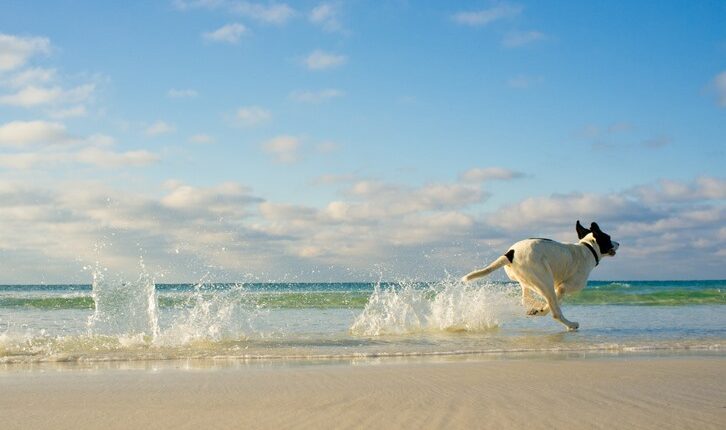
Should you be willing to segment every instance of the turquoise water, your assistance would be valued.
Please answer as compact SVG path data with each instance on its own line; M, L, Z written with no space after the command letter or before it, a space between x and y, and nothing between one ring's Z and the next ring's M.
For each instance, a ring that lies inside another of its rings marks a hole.
M726 350L726 281L592 281L584 291L566 298L562 308L568 319L580 322L580 331L568 333L550 317L528 317L519 301L519 287L510 283L478 283L465 285L451 279L430 283L296 283L262 284L155 284L150 277L142 273L137 280L110 282L97 275L92 285L0 285L0 362L141 360L188 358L261 359L323 358L525 352L600 352Z

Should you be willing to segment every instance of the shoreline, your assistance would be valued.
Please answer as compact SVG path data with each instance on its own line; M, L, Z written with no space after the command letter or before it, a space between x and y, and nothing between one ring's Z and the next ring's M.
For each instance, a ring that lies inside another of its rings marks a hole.
M221 367L253 365L257 363L303 364L308 363L329 364L374 361L400 361L407 362L430 361L475 361L498 360L525 360L532 359L551 360L574 359L586 360L609 359L615 360L639 358L720 357L726 358L726 350L722 344L682 347L662 347L602 348L582 349L578 348L549 350L535 349L507 350L471 350L416 352L382 352L339 354L259 354L210 356L206 355L190 356L141 355L88 357L58 356L33 360L24 358L0 357L0 372L27 367L55 367L98 368L133 367L135 363L157 363L161 366L171 363L188 363L193 366L195 362L201 367Z
M63 367L54 370L39 366L30 370L0 371L1 407L4 428L114 429L137 428L514 428L540 429L561 428L682 428L717 429L726 419L726 355L711 356L649 357L642 356L587 358L548 358L441 360L364 360L352 363L264 363L203 367L181 363L145 362L146 367L94 368Z

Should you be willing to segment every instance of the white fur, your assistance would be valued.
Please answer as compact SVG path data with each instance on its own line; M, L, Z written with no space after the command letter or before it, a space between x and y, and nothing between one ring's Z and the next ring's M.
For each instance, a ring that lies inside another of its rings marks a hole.
M500 257L487 267L470 273L463 277L462 281L467 282L484 276L502 267L510 279L519 283L522 289L522 303L528 310L528 315L545 315L551 311L554 319L564 324L570 330L577 330L579 323L566 319L560 308L560 302L565 294L580 291L585 287L591 270L596 266L596 259L584 243L589 243L601 261L603 256L593 234L589 233L576 244L567 244L549 240L529 239L515 243L510 249L515 251L512 264L505 255ZM537 305L538 301L533 298L532 292L537 293L547 303ZM619 246L618 242L612 241L614 247L613 252L605 255L612 256Z

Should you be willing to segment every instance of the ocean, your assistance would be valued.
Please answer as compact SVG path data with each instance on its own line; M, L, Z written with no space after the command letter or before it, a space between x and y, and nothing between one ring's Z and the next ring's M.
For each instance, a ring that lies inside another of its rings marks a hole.
M585 291L566 297L562 309L567 318L580 323L580 331L568 332L550 316L536 317L525 315L518 285L507 282L480 282L465 285L452 278L434 282L323 283L157 284L146 273L131 281L109 280L97 271L91 285L0 285L0 363L81 362L192 359L238 360L319 360L382 357L449 356L483 354L599 354L719 352L726 350L726 280L690 281L590 281Z

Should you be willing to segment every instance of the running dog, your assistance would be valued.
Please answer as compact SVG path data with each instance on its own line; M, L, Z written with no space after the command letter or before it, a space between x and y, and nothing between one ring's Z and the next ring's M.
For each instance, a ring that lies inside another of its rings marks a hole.
M554 319L567 326L568 330L577 330L580 323L567 320L562 313L559 303L564 295L582 290L586 285L590 273L599 263L604 256L615 256L619 243L611 240L610 236L602 231L597 223L592 223L589 229L583 227L578 219L576 226L579 242L575 244L566 244L547 239L536 238L523 240L512 245L508 251L485 268L471 272L463 277L461 281L466 282L485 276L503 266L510 279L519 283L522 289L522 303L528 310L528 315L545 315L551 311ZM536 293L544 299L545 305L533 298L532 292Z

